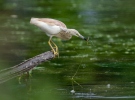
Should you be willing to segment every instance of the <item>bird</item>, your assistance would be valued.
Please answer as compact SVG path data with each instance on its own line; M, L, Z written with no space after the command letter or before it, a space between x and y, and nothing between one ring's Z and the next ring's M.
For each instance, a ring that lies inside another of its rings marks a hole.
M58 20L50 18L36 18L32 17L30 20L30 24L32 24L36 26L42 30L42 31L46 33L46 35L50 37L48 43L50 46L55 56L59 56L59 53L57 45L52 41L52 37L54 36L59 38L63 40L68 40L72 38L72 36L75 36L80 38L86 41L88 40L88 39L81 35L76 29L72 29L68 28L67 27L64 23Z

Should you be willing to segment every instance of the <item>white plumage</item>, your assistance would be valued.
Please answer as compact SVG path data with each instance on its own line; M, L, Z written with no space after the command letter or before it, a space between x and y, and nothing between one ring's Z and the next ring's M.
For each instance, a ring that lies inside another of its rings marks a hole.
M53 51L55 55L56 55L60 54L58 52L58 46L57 48L56 44L50 39L54 36L64 40L68 40L71 39L71 38L73 35L81 38L85 40L88 40L82 36L77 30L73 29L68 29L64 23L58 20L53 19L49 18L31 18L30 23L36 25L38 27L47 34L47 36L51 37L50 38L48 42ZM53 44L54 46L54 47L52 46Z

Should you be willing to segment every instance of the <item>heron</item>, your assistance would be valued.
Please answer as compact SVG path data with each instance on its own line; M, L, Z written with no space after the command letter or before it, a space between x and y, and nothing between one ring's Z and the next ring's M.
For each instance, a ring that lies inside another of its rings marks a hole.
M34 18L32 17L30 21L30 24L32 24L38 27L44 32L46 33L46 35L50 37L48 43L52 50L55 56L57 56L55 55L59 56L59 53L57 45L52 41L52 37L54 36L59 38L63 40L68 40L72 38L72 36L75 36L87 41L87 38L86 38L79 33L76 29L71 29L67 28L67 26L62 22L58 20L50 18Z

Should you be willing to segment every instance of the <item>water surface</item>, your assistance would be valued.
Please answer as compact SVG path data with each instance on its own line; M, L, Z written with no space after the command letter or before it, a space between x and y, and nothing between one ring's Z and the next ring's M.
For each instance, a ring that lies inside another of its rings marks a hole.
M68 28L75 28L83 35L90 38L89 46L85 41L78 39L80 38L74 37L68 41L62 41L57 38L53 38L53 41L59 46L60 57L52 60L48 62L42 64L36 67L32 72L32 76L27 83L22 80L22 84L19 84L17 78L0 85L1 92L0 93L0 98L4 100L41 100L45 99L54 100L58 99L59 100L69 100L104 99L126 99L130 100L135 98L135 76L134 72L135 68L135 60L134 56L135 52L135 38L134 40L135 34L134 35L135 27L135 16L134 12L135 12L134 0L77 0L67 0L69 1L61 0L29 0L25 1L17 0L8 0L4 1L0 0L0 23L1 21L0 30L0 69L8 68L20 63L25 60L43 52L50 50L50 48L47 42L49 38L39 29L35 26L29 24L30 18L33 17L45 17L54 18L62 21L66 24ZM75 81L79 83L81 86L73 82L72 78L73 76ZM70 92L74 89L75 93ZM77 74L74 77L74 75L77 70Z

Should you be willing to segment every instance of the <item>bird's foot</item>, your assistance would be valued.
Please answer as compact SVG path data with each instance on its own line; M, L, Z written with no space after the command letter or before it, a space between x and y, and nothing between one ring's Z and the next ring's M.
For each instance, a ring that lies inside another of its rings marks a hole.
M58 57L59 59L59 52L54 50L53 48L52 52L54 53L54 57Z

